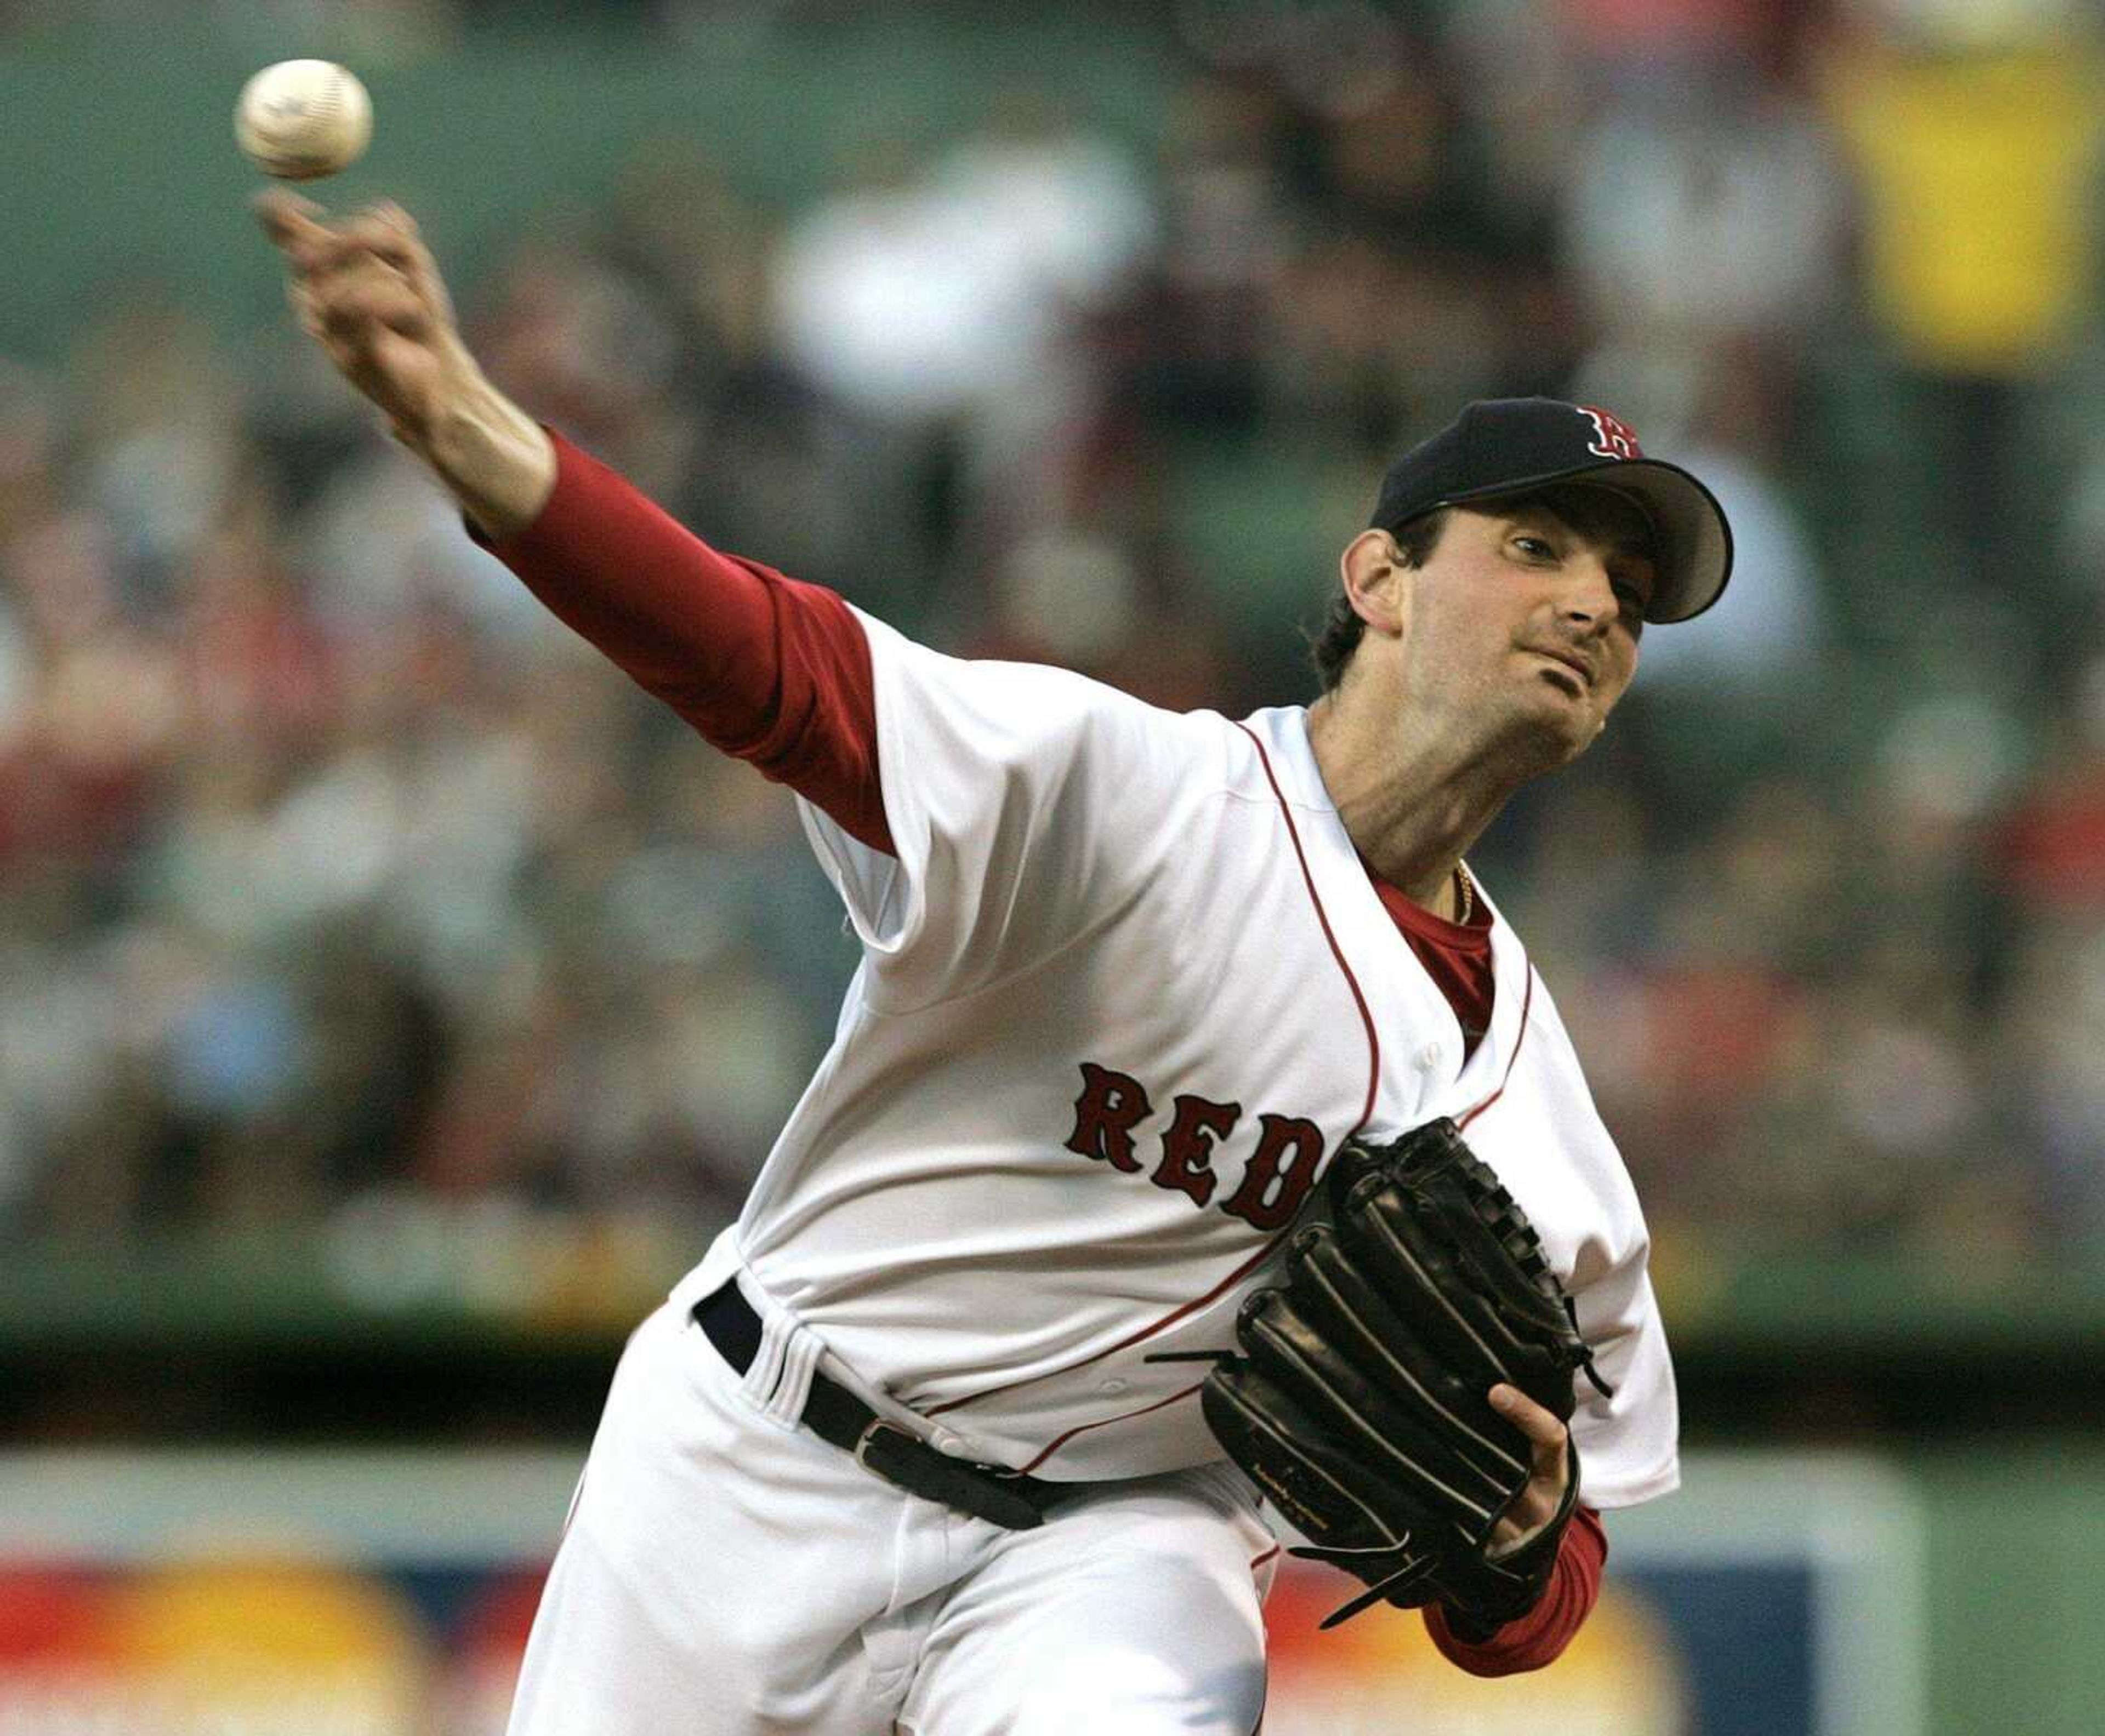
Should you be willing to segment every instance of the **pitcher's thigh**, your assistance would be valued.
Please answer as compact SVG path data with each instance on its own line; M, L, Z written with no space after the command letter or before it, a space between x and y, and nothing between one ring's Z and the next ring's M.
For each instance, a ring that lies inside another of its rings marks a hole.
M898 1497L833 1447L754 1420L700 1333L662 1310L632 1339L615 1380L569 1528L557 1551L529 1641L507 1736L887 1736L892 1725L860 1629L886 1605Z
M901 1716L901 1731L920 1736L1251 1736L1263 1712L1266 1676L1259 1585L1269 1575L1253 1564L1270 1551L1270 1540L1257 1521L1186 1493L1160 1491L1056 1513L1041 1528L1018 1534L954 1593L930 1631L920 1670Z

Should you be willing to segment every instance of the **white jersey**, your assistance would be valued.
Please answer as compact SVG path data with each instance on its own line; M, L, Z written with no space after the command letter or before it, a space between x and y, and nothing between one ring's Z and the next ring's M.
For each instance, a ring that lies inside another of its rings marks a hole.
M1344 1139L1385 1140L1449 1115L1524 1207L1575 1302L1612 1401L1581 1385L1573 1424L1589 1504L1612 1508L1665 1493L1678 1482L1673 1371L1647 1272L1647 1235L1632 1185L1592 1103L1566 1031L1515 934L1493 910L1494 1020L1466 1064L1458 1021L1385 911L1321 783L1301 707L1262 711L1247 720L1164 712L1066 671L941 656L864 617L874 665L880 777L895 855L873 850L807 806L806 828L863 945L832 1046L771 1154L742 1215L689 1282L713 1283L741 1265L747 1289L838 1380L946 1451L1061 1479L1137 1476L1221 1458L1196 1397L1206 1363L1160 1356L1230 1348L1238 1304L1276 1271L1291 1219Z

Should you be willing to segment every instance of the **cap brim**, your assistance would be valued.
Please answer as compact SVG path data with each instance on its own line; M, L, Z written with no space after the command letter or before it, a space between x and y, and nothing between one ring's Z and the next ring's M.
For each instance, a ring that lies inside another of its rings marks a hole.
M1584 481L1631 496L1647 511L1660 538L1655 587L1643 618L1649 623L1665 624L1691 619L1716 603L1730 576L1733 559L1732 536L1723 508L1708 489L1687 471L1663 461L1641 458L1620 460L1502 483L1499 486L1456 494L1444 504L1462 504L1527 493L1558 483Z

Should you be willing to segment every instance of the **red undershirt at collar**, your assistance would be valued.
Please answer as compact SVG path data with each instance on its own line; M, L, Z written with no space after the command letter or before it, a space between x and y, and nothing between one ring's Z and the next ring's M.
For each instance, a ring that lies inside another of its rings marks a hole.
M1481 899L1477 899L1468 922L1457 924L1435 915L1369 869L1372 887L1406 943L1452 1010L1462 1030L1464 1060L1472 1054L1490 1026L1495 989L1490 943L1491 914Z

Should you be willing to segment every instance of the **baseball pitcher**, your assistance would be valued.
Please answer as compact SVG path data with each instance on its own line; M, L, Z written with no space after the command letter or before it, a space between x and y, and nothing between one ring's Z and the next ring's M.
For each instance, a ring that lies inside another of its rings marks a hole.
M820 588L714 550L494 389L461 341L435 264L406 213L385 205L338 224L283 193L260 206L302 325L461 505L469 527L555 613L716 744L789 787L861 947L830 1049L775 1141L743 1212L635 1334L620 1362L525 1656L512 1736L1018 1736L1019 1732L1250 1736L1266 1698L1262 1605L1280 1550L1267 1511L1284 1518L1290 1545L1343 1569L1334 1620L1422 1620L1450 1660L1486 1676L1548 1664L1593 1607L1607 1547L1601 1515L1676 1486L1676 1399L1639 1207L1548 990L1464 855L1517 788L1584 751L1631 682L1645 626L1684 620L1715 601L1731 569L1730 533L1712 495L1604 410L1539 399L1478 403L1388 471L1369 526L1344 546L1316 699L1242 717L1165 712L1067 672L943 656Z

